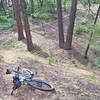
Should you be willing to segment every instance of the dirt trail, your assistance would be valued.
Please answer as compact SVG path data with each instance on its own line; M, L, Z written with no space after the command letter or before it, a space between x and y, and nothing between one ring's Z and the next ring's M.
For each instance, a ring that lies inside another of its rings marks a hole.
M9 34L5 34L1 35L0 40L0 71L1 75L0 82L0 96L2 99L0 100L100 100L100 79L99 77L100 73L97 74L97 71L93 70L94 69L89 70L86 68L83 69L83 66L87 67L86 66L83 62L83 65L79 60L75 59L72 53L72 52L76 53L74 51L68 52L65 51L67 50L63 50L59 48L58 49L58 44L56 40L52 40L38 34L34 33L32 33L33 42L37 48L34 53L34 51L30 53L26 50L26 47L24 43L22 42L17 42L17 33L15 32L13 32ZM21 87L12 97L10 94L10 93L12 89L12 76L6 75L5 76L5 72L7 68L11 68L16 65L19 65L26 68L26 67L33 71L35 74L35 76L33 77L38 78L47 81L53 85L55 87L56 91L57 92L46 93L48 92L42 92L37 90L33 90L26 86ZM56 62L51 65L49 65L48 60L49 55L51 55L54 57L55 61ZM8 42L12 44L11 45L9 44L8 43ZM77 46L79 45L75 45L75 47ZM79 39L82 41L84 40ZM78 40L77 43L79 42Z
M73 43L73 50L69 51L64 50L59 48L58 45L58 36L57 21L54 22L56 23L45 23L49 25L42 26L40 22L37 24L38 20L37 22L33 23L33 26L31 23L31 29L32 37L35 49L31 53L26 50L26 40L21 41L17 41L17 33L15 30L11 32L11 31L7 32L3 34L0 34L0 100L100 100L100 72L94 69L89 69L88 67L88 63L94 60L96 56L90 49L89 54L89 60L85 60L83 57L86 45L85 40L85 36L82 34L77 37L74 36ZM6 75L5 73L7 68L12 68L17 65L19 65L22 67L28 68L34 72L35 74L34 78L38 78L47 81L52 84L55 88L57 92L46 93L48 92L42 92L37 90L33 90L27 86L24 86L17 90L12 97L10 94L12 89L12 76L10 75ZM67 24L67 16L64 22L64 30L66 36ZM53 57L54 62L50 65L49 62L48 57ZM81 13L83 14L78 14L82 16L85 14ZM77 16L76 21L77 19L79 20Z
M89 71L84 70L76 68L56 65L51 66L47 64L38 62L31 59L29 59L25 58L27 59L22 59L17 62L18 65L18 62L21 66L26 67L27 67L32 70L35 74L35 78L41 79L47 81L53 85L55 87L56 91L57 92L46 93L48 92L42 92L37 90L33 90L26 86L22 87L12 96L10 95L12 88L12 82L11 84L12 77L3 73L3 82L2 87L3 99L6 100L6 99L9 100L84 100L100 100L100 80L99 76L95 75L96 77L96 81L89 81L88 77L92 75L94 75L94 73ZM5 68L5 63L2 63L3 70L9 66L9 63ZM10 66L11 67L14 65Z

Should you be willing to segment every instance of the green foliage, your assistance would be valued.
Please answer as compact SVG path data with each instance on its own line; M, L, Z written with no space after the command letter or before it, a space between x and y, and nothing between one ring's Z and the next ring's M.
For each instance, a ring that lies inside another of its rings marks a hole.
M27 13L30 15L32 13L32 9L31 4L30 2L27 6Z
M93 3L98 3L96 4L100 3L100 0L91 0L95 2Z
M46 6L46 10L49 12L53 12L54 11L55 5L53 1L51 0L47 0L45 6Z
M13 16L13 8L12 7L8 7L8 9L6 11L6 15L0 14L0 30L7 30L12 27L15 23L14 19L13 18L14 14Z
M95 26L88 24L82 24L84 25L76 26L74 29L75 34L80 34L82 32L89 33L93 32L93 27Z
M12 27L15 23L15 21L13 19L9 18L8 18L5 16L0 16L0 30L7 30Z
M99 41L98 43L100 36L100 30L99 25L100 27L100 23L99 21L96 25L92 25L88 27L88 29L90 33L93 32L93 36L92 37L90 45L91 43L91 45L95 45L95 47L99 45L100 45ZM98 49L100 50L99 47ZM89 38L88 39L89 41Z
M88 0L80 0L80 2L83 3L81 4L85 6L88 5Z
M7 17L9 18L13 18L14 17L13 8L14 7L9 7L6 12Z
M96 50L99 51L100 51L100 41L96 41L95 46ZM100 38L100 37L99 36L99 38Z
M22 48L21 44L17 43L18 42L14 42L11 40L7 41L6 41L4 45L5 48L12 49L21 49Z
M91 11L90 11L86 17L88 20L88 22L92 23L94 21L96 13L95 13Z
M14 7L8 7L6 11L6 14L1 12L0 15L1 16L6 16L8 18L13 18L14 17L13 8Z
M38 12L33 14L32 15L33 19L34 17L37 18L41 19L47 21L45 20L54 19L53 15L50 13L49 12L45 13Z
M7 17L8 16L0 16L0 22L8 22Z
M8 41L3 45L7 48L16 48L16 44L14 43L12 43L14 42L10 40Z
M79 25L81 26L76 26L74 29L74 33L76 34L80 34L82 32L86 32L87 34L88 30L88 29L89 28L84 25Z
M95 64L97 68L100 68L100 57L99 57L95 60Z
M94 28L93 26L94 34L95 32L97 36L100 36L100 21L98 21L96 25L95 26Z
M41 12L41 11L45 13L46 12L50 12L50 13L54 12L55 6L54 0L47 0L44 2L43 0L43 6L41 6L40 0L36 0L35 2L34 0L34 5L36 12L39 11L37 12ZM31 2L29 2L27 6L27 10L28 14L32 14L32 9Z
M91 81L96 81L96 79L95 75L90 75L89 77L88 75L88 80Z
M83 6L85 6L89 5L89 0L79 0ZM100 3L100 0L90 0L91 5L92 4L96 4Z
M7 30L12 27L15 23L14 19L13 18L13 9L14 8L10 7L6 10L6 15L2 15L1 13L0 18L0 30Z
M86 24L78 26L75 27L74 31L76 34L80 34L82 32L91 33L91 32L95 33L96 36L100 36L100 22L96 22L98 23L95 25Z
M94 68L93 67L93 64L89 62L87 67L90 69Z
M51 56L49 56L48 59L48 64L51 65L55 63L55 61L53 57Z

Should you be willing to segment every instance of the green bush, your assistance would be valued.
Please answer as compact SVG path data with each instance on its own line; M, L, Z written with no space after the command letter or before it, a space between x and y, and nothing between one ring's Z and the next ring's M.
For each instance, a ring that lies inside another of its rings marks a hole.
M54 10L55 6L54 2L50 0L51 1L46 1L45 6L46 6L46 10L47 12L51 12L51 14Z
M97 68L100 68L100 57L99 57L95 60L95 64Z
M89 81L96 81L96 76L94 75L89 75L88 78Z
M96 41L95 47L96 49L96 51L100 51L100 41ZM100 37L99 38L100 40Z
M80 0L80 1L83 6L87 6L88 4L88 0Z
M47 21L45 20L54 19L54 16L50 13L46 12L48 13L44 13L39 12L32 14L32 16L33 18L37 18Z
M30 2L27 6L27 13L30 15L32 13L32 9L31 4Z
M7 17L5 16L0 16L0 23L3 22L8 22Z
M15 23L14 19L8 18L5 16L0 16L0 30L7 30L12 27Z
M49 56L48 59L48 64L51 65L55 63L55 61L53 57L51 56Z
M74 33L76 34L80 34L82 32L86 32L87 33L89 31L87 26L85 25L79 25L81 26L76 26L74 29Z
M20 43L10 40L9 40L4 43L4 47L8 49L18 49L22 48L22 45Z
M95 33L96 36L100 36L100 22L98 21L96 25L92 25L87 23L87 24L82 25L82 24L79 26L75 26L74 31L74 33L79 34L82 32L91 33L91 32Z
M13 8L11 7L9 7L6 12L7 17L9 18L13 18L14 17Z

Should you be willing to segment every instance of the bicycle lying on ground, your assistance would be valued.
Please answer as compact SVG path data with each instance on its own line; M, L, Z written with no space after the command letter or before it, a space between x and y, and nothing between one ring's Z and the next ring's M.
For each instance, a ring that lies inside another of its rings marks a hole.
M55 90L53 86L46 82L38 79L33 79L34 74L33 73L33 72L29 70L24 68L17 67L13 69L12 70L11 72L13 76L13 83L14 87L13 85L13 91L12 89L11 95L13 95L13 92L20 87L22 86L20 85L25 85L26 84L32 88L37 89L43 91L49 91L47 92L52 91L54 91ZM10 73L9 69L7 69L6 74L10 74L9 71Z

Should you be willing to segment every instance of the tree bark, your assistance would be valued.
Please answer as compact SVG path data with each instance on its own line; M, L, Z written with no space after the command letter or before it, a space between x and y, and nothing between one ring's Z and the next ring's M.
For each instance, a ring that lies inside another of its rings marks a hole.
M91 0L88 0L89 9L90 11L91 5Z
M5 1L1 0L2 9L3 9L5 15L6 15L6 11L5 7L4 2Z
M18 40L20 40L24 39L23 28L21 17L20 9L19 0L12 0L13 5L16 19L17 26L18 32Z
M67 50L71 50L72 48L72 41L74 28L75 19L76 15L77 5L77 0L72 0L71 10L70 15L68 28L67 32L66 43L66 48Z
M26 9L26 4L25 0L20 0L22 13L24 26L26 35L27 43L27 47L28 51L32 51L34 47L33 48L32 37L30 31L30 27L28 19L28 17Z
M43 5L44 0L43 2L43 0L39 0L40 2L41 8Z
M34 0L29 0L31 1L32 13L34 13Z
M4 0L4 5L6 11L7 9L7 0Z
M57 5L58 19L58 27L59 31L58 29L59 33L59 46L60 48L64 48L64 36L63 27L63 23L62 10L62 5L61 0L57 0Z

